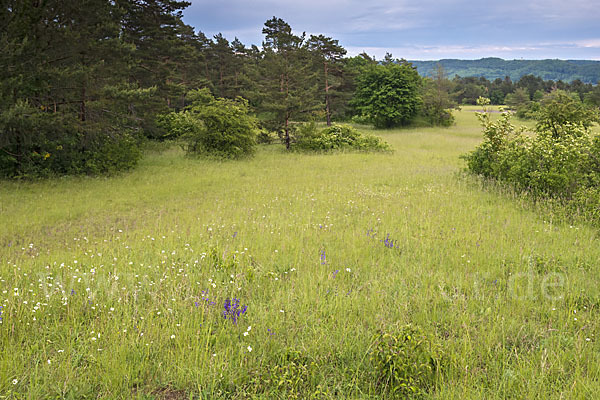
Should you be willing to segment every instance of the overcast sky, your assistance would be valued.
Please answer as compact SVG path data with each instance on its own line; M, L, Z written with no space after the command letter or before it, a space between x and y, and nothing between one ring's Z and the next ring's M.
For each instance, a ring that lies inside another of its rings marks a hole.
M415 60L435 60L443 58L474 59L493 56L508 59L600 59L600 0L502 0L498 1L448 0L301 0L294 1L278 0L190 0L193 4L184 11L184 21L209 36L220 33L232 41L236 36L246 45L261 45L263 36L261 32L264 22L274 16L285 19L296 33L322 34L338 39L351 56L365 51L381 60L388 50L394 57Z

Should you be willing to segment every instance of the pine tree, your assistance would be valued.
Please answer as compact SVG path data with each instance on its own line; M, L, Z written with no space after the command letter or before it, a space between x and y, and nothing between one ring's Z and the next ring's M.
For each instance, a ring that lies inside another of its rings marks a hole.
M322 84L325 94L325 105L327 126L331 126L331 102L332 92L335 97L335 91L341 86L342 82L341 77L343 69L343 65L341 61L346 52L344 48L340 46L338 41L323 35L311 35L307 43L308 48L316 58L317 63L321 64L323 73L322 78Z
M266 22L262 32L265 36L263 56L261 67L262 72L261 93L262 100L260 108L271 116L272 127L280 132L287 149L290 149L291 139L292 121L300 118L304 115L313 111L320 106L316 94L318 89L315 75L311 69L310 53L305 45L305 34L298 36L292 33L291 26L281 19L274 17Z

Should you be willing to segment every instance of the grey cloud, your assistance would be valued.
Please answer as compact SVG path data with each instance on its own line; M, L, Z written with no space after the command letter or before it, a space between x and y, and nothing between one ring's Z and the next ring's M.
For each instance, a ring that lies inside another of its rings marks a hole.
M426 55L434 52L426 47L441 48L452 46L462 46L464 52L493 51L503 54L520 47L529 48L531 43L566 41L572 42L590 40L597 37L597 22L600 18L600 8L588 0L507 0L500 2L475 2L471 0L372 0L332 0L327 2L320 0L307 0L299 2L268 0L229 0L214 2L203 0L192 0L192 6L184 12L186 22L208 34L222 32L229 38L236 36L246 44L260 44L263 38L261 32L264 22L274 15L283 18L298 32L321 33L337 38L345 47L398 48L409 48L417 45ZM540 50L518 50L536 52L545 50L542 45ZM596 48L588 47L590 53Z

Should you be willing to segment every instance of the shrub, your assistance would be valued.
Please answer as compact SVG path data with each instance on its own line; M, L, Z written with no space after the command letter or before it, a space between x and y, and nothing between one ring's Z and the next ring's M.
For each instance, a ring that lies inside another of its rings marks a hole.
M161 131L165 132L161 137L162 140L169 140L178 139L201 129L202 129L202 122L195 118L189 113L170 112L172 113L158 115L156 119L156 126L161 129Z
M540 102L530 102L525 105L521 106L516 109L516 115L518 118L527 120L536 119L540 111Z
M596 221L600 221L600 215L597 211L600 201L598 186L600 182L600 136L592 137L588 128L589 123L579 118L574 118L570 107L557 105L553 101L542 105L536 130L537 135L524 135L524 130L515 128L510 122L510 114L504 113L498 122L491 122L488 115L479 114L485 139L481 145L463 158L467 161L467 167L470 172L489 178L508 183L519 190L526 191L536 197L552 197L568 203L580 213ZM564 116L560 109L569 111ZM481 100L480 105L485 107L486 102Z
M450 126L454 124L455 120L451 110L458 108L458 104L454 100L449 94L454 84L446 76L441 66L438 66L437 72L432 79L428 78L423 78L422 97L422 105L419 114L426 120L429 125L446 126Z
M113 130L91 122L81 122L59 113L46 112L30 106L27 102L20 102L0 114L0 176L11 178L34 178L73 174L93 174L110 173L130 168L136 165L141 155L137 141L128 130Z
M555 139L561 136L573 134L568 130L574 127L580 127L587 130L594 122L599 122L599 118L597 110L582 103L577 94L570 94L561 90L556 90L551 93L541 100L541 106L537 116L537 121L536 130L539 132L550 132Z
M391 333L387 332L381 332L376 336L370 358L373 365L378 383L384 387L384 391L388 391L393 395L404 397L417 396L428 392L434 388L437 377L441 370L441 350L430 337L417 327L410 325L406 325Z
M181 112L173 113L161 117L160 122L165 129L169 131L168 136L182 138L187 153L199 155L203 154L215 156L222 158L238 158L252 154L255 148L259 131L256 119L248 114L248 105L246 100L239 98L234 100L219 98L214 98L207 88L189 92L188 97L192 104Z
M292 148L297 150L308 151L325 151L345 150L368 151L391 151L390 145L377 136L362 133L350 126L335 124L319 131L314 124L306 124L298 129L297 134L297 141L293 144Z
M290 349L286 349L275 359L265 364L265 369L256 375L250 384L257 393L275 393L282 394L288 399L307 398L307 393L311 393L311 398L318 398L325 394L319 384L316 389L311 391L311 385L318 366L316 362L310 359L304 354L297 350Z

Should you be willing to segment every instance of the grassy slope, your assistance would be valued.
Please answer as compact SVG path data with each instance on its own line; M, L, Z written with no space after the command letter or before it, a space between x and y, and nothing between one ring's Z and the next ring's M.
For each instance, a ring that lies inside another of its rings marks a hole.
M598 264L600 249L597 229L561 224L523 200L499 190L482 190L476 181L457 177L462 164L457 156L475 147L482 137L474 115L468 107L457 115L458 125L449 129L422 129L378 132L397 149L393 155L342 154L326 156L285 154L276 146L263 147L252 160L224 163L185 159L177 149L147 156L136 171L112 178L68 178L38 183L0 183L0 298L3 322L0 328L0 395L35 398L51 396L113 398L187 396L194 393L210 399L231 391L242 397L261 389L265 398L275 397L275 386L265 383L270 370L286 352L301 351L309 370L298 387L303 398L320 389L326 396L352 398L378 396L368 354L376 329L390 330L396 324L412 323L435 335L445 351L444 371L431 398L560 398L595 397L600 391L598 329ZM222 319L223 299L236 295L249 308L236 325ZM380 240L388 235L397 245L389 249Z

